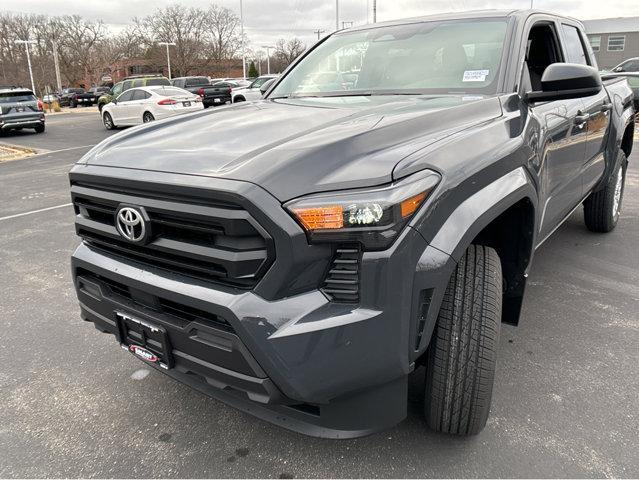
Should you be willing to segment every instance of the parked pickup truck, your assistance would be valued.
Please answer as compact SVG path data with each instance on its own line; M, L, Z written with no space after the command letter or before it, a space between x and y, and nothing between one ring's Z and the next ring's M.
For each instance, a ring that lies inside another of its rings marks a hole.
M268 89L264 99L159 122L111 136L80 159L70 172L76 231L83 241L72 256L72 268L83 319L115 337L123 348L170 377L264 419L293 430L322 437L356 437L396 424L407 414L407 378L420 364L425 367L425 422L436 431L465 435L480 433L489 415L501 323L518 324L526 282L535 250L576 208L583 206L586 227L594 232L610 232L619 221L627 162L633 146L633 96L624 78L603 83L581 24L575 20L534 11L452 14L361 26L332 34L307 51ZM317 83L318 74L340 65L352 76L347 86Z
M184 89L201 97L204 107L207 108L211 106L223 104L230 100L230 88L226 92L226 88L222 89L219 85L211 85L207 77L199 76L193 76L189 77L180 77L172 79L171 82L174 86Z
M70 99L70 107L74 108L80 105L85 106L91 106L97 103L100 96L106 94L110 91L110 87L93 87L86 91L74 94Z

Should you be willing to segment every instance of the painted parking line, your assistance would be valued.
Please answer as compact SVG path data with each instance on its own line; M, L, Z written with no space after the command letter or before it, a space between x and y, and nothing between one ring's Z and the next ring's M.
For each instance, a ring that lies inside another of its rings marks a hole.
M6 216L4 217L0 217L0 221L3 221L21 217L34 214L52 210L67 207L72 205L72 203L68 203L60 205L39 209L30 211L22 213Z

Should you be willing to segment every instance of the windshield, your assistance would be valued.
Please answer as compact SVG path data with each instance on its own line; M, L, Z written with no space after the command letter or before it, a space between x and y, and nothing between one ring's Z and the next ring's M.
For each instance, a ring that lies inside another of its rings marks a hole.
M301 60L271 94L270 98L282 97L367 95L384 94L473 93L482 94L496 92L496 84L507 26L506 19L474 19L468 20L443 21L374 28L361 31L347 32L332 36Z

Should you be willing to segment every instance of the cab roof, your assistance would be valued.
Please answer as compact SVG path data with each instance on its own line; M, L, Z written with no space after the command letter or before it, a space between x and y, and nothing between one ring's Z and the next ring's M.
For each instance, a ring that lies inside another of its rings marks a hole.
M581 21L573 18L546 11L533 9L507 9L485 9L483 10L478 10L454 12L445 13L394 20L372 24L368 24L339 31L338 33L346 31L350 32L370 29L380 27L405 25L424 22L471 19L496 18L509 18L513 17L524 20L528 17L534 14L540 14L553 16L570 20L581 24Z

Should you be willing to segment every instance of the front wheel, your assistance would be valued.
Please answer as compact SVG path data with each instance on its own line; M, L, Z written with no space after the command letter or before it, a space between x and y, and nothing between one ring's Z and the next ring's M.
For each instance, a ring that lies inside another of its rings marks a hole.
M608 179L605 186L601 190L592 193L584 202L584 220L587 228L594 232L606 233L612 231L615 227L618 221L622 204L624 190L626 167L627 163L625 154L620 150L615 167Z
M473 435L479 433L485 426L490 411L502 307L502 274L500 258L494 249L480 245L471 245L458 263L446 289L440 310L435 331L427 351L425 413L428 426L437 431L461 435Z
M36 133L43 133L45 130L45 125L41 125L34 128L34 129Z
M103 121L104 125L107 130L112 130L116 127L111 116L107 111L103 115Z
M143 115L143 123L147 123L151 122L155 120L154 116L149 112L145 112Z

